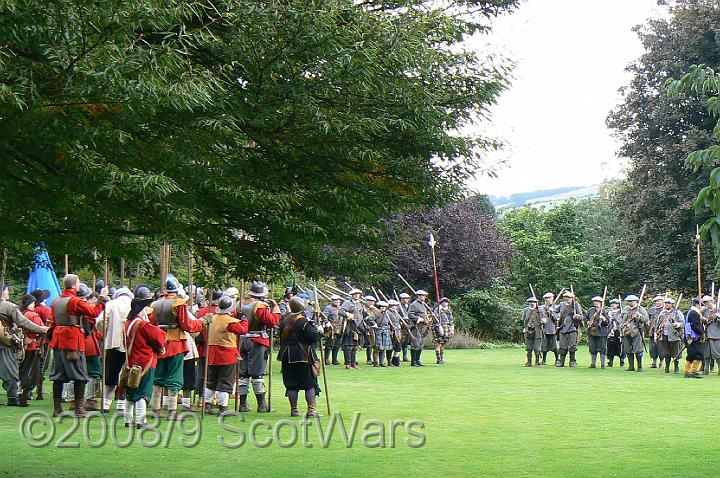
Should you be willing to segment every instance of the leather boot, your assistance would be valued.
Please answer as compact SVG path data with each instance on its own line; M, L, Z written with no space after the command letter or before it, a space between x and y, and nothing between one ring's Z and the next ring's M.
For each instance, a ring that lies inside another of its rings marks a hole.
M591 355L591 363L589 367L590 368L596 368L597 356L597 355L598 354L594 353L592 354Z
M403 356L402 358L402 362L408 362L408 348L407 346L403 346L402 349Z
M307 409L306 418L320 417L320 414L317 412L316 407L316 399L311 400L313 401L308 401L307 405Z
M651 363L650 368L657 368L657 357L653 357L652 360L652 365Z
M207 415L217 415L218 413L214 408L211 401L206 400L205 405L205 412L203 412Z
M531 367L532 365L532 351L526 351L526 358L527 356L526 362L524 365L524 367Z
M256 397L258 405L257 412L260 413L264 413L268 412L268 408L265 399L265 393L261 393L263 394L256 394Z
M330 365L330 355L332 351L331 349L327 348L327 346L326 345L324 356L325 365Z
M710 371L710 360L708 359L704 359L703 362L703 375L709 375Z
M674 372L675 374L679 374L680 373L679 366L679 361L680 360L676 359L672 362L674 362Z
M29 391L24 388L22 392L19 396L19 400L18 405L20 407L28 407L28 395Z
M553 352L555 360L555 364L557 365L558 361L558 354L557 350L553 350Z
M540 354L539 352L535 352L535 366L538 367L541 365L540 358Z
M411 365L409 366L413 367L417 366L415 356L416 356L415 352L416 351L411 349L410 351L411 359Z
M44 392L43 388L42 383L37 384L36 396L35 400L37 401L41 401L44 400L43 392ZM42 381L42 376L41 379Z
M372 356L372 351L370 348L366 348L366 365L373 365Z
M56 417L63 413L62 402L62 392L63 384L60 382L53 382L53 417Z
M293 401L293 399L289 399L291 410L290 416L292 417L296 417L300 416L298 408L298 400L296 397Z
M629 354L627 357L629 364L628 370L627 368L626 371L635 371L634 360L634 356L633 354Z
M424 363L423 365L420 358L422 351L423 350L417 350L416 361L416 365L419 366L424 366Z
M665 368L664 372L669 374L670 372L670 360L668 359L666 360L665 361Z
M386 367L385 361L386 355L384 351L380 351L379 354L379 363L380 367Z
M441 356L441 352L438 350L435 351L436 355L436 364L440 365L442 363Z
M600 354L601 364L601 369L604 370L606 369L606 354Z
M576 352L571 351L570 354L570 361L569 366L571 367L575 367L577 364L575 356Z
M373 367L379 367L379 351L375 350L373 350L372 355L372 363Z
M545 352L542 352L542 360L541 365L546 365L547 353L547 351L543 351Z
M86 383L84 382L77 382L77 380L74 384L75 402L75 416L82 418L87 416L85 408L85 400L84 396Z
M637 372L641 372L643 371L642 362L642 354L636 354L637 370Z
M248 412L250 411L250 407L248 406L247 399L247 395L239 395L239 411L242 413Z
M612 357L608 360L608 362L607 366L609 367L613 367L613 364L614 356Z
M720 359L717 359L718 369L718 376L720 376Z
M555 367L564 367L565 365L565 354L563 354L561 353L556 361Z
M340 363L338 360L338 356L339 350L338 348L334 348L332 351L332 365L340 365Z
M715 366L715 360L711 358L710 359L710 373L714 372Z

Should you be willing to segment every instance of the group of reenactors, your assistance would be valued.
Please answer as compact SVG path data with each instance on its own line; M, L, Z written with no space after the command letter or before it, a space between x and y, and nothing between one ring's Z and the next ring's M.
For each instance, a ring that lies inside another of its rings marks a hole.
M522 318L526 355L525 367L537 366L546 365L548 351L553 353L556 367L564 367L568 358L570 368L577 365L576 353L583 332L587 334L587 342L591 359L590 368L598 368L598 355L601 369L613 366L614 359L619 358L621 368L628 362L628 371L643 371L643 354L648 349L652 361L650 368L659 368L670 374L671 364L675 373L680 373L679 363L683 351L686 351L685 378L700 378L714 371L716 363L720 364L720 314L714 297L693 298L691 308L686 315L679 310L674 299L666 295L658 295L653 300L653 304L648 310L641 305L641 299L631 294L626 297L623 305L620 298L612 298L606 307L605 297L596 296L591 299L592 305L585 312L573 292L564 292L557 300L554 293L545 293L542 305L535 296L529 297Z
M345 301L340 295L333 294L329 296L330 303L325 306L320 315L320 321L324 329L325 360L326 365L340 365L338 355L342 348L345 369L359 369L357 354L359 349L365 349L366 357L366 365L377 367L399 367L402 362L410 362L410 366L422 367L421 355L424 348L426 336L431 335L435 345L436 363L440 366L446 364L444 353L446 344L454 335L454 320L450 306L450 299L442 297L438 306L433 311L427 303L428 293L423 290L416 291L414 301L408 293L401 293L397 299L379 300L372 295L364 295L361 289L353 288L348 292ZM408 348L411 354L408 360Z
M194 289L186 292L175 276L169 275L159 290L152 292L148 286L110 288L98 280L93 291L74 274L67 274L63 279L63 293L49 305L47 290L24 295L20 308L9 301L7 287L0 302L0 337L23 330L26 340L0 342L0 376L8 395L8 406L25 406L37 383L38 399L42 399L43 363L50 363L54 416L62 414L65 400L77 416L84 417L89 409L108 413L114 401L117 410L125 414L126 425L146 426L148 412L169 420L178 420L182 411L195 411L198 405L204 414L226 413L230 397L234 392L239 412L249 412L248 397L252 389L259 413L270 411L267 380L272 344L281 345L278 360L285 361L317 333L318 341L306 343L313 350L304 362L312 366L315 349L322 340L324 365L341 365L337 357L342 348L345 369L359 369L357 350L366 349L366 364L376 367L399 367L402 361L419 368L426 335L432 335L438 365L445 364L445 344L454 336L454 322L449 299L443 297L434 311L427 303L428 293L418 289L414 298L403 292L394 300L379 300L354 288L344 298L335 294L323 294L329 301L323 308L306 294L289 287L280 302L273 301L266 285L256 280L247 291L232 287L222 290ZM310 417L315 415L315 398L320 391L317 382L303 378ZM285 370L297 369L297 359L282 365L286 388L297 382L286 376ZM303 332L288 337L288 320L303 327ZM297 390L286 389L290 399L294 415L297 411ZM18 359L17 348L23 349L25 357Z

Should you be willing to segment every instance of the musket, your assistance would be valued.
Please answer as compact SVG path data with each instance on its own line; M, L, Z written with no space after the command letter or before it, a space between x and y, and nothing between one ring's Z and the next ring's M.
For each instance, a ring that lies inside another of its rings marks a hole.
M438 319L433 310L429 307L427 303L420 301L425 307L429 313L433 321L440 323L439 319ZM417 297L417 291L410 285L400 273L396 273L401 279L413 293ZM430 325L431 324L427 324L423 332L423 336L426 333Z
M321 337L319 341L320 345L321 357L320 356L321 369L323 377L323 381L325 389L325 393L328 415L331 415L331 409L328 386L327 377L324 360L324 348ZM316 284L313 284L314 294L316 299L315 304L316 317L320 315L319 302L317 298L318 291L317 290Z
M3 252L2 269L0 275L0 288L2 288L2 290L0 290L0 294L5 291L4 290L6 279L7 257L7 248L4 248Z
M588 329L595 328L596 326L596 321L601 318L601 316L604 311L607 294L608 286L607 288L607 284L604 289L602 300L601 307L596 311L588 322Z
M101 399L101 407L104 412L105 395L104 395L106 375L107 349L106 345L107 343L107 326L106 305L103 308L103 331L102 366L102 375L100 387ZM105 258L104 267L104 279L105 287L109 287L109 271L108 260ZM93 289L95 289L95 284L93 284Z
M205 412L206 398L206 392L208 374L209 354L209 347L210 337L209 322L206 326L208 330L207 339L205 345L205 361L204 365L203 386L201 393L201 419L204 419ZM214 291L214 287L210 287L209 291L208 302L208 314L205 315L212 314L212 299ZM236 385L237 388L237 382Z

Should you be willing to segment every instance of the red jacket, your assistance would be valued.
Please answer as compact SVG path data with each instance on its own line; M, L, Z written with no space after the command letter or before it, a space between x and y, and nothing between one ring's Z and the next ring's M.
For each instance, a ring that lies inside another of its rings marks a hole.
M40 304L42 305L36 305L34 311L39 315L43 322L43 325L48 326L52 315L51 309L46 305ZM47 335L42 335L39 340L39 344L45 344L47 341Z
M40 342L41 334L36 334L25 330L26 338L32 340L32 343L25 346L25 351L32 351L37 350L38 346ZM23 311L23 315L29 320L33 322L38 325L45 325L42 320L41 316L32 310L27 309Z
M52 334L50 346L56 349L63 350L68 350L85 351L85 335L81 327L69 326L56 326L54 310L55 302L53 302L52 307L53 313L50 320L50 330L47 332ZM82 299L78 298L76 291L69 289L63 292L60 297L72 297L68 304L68 312L72 315L84 316L89 319L92 318L91 323L94 323L94 318L100 315L104 309L104 304L100 303L93 305Z
M238 348L220 346L218 345L209 345L209 365L225 365L234 364L237 362ZM240 321L233 323L227 325L226 330L229 332L240 335L248 333L248 323L245 319Z
M158 356L166 342L166 336L165 332L153 324L138 317L131 320L127 320L125 324L125 339L129 352L127 367L138 365L144 368L150 363L150 368L156 368ZM131 327L138 327L131 351L132 331Z

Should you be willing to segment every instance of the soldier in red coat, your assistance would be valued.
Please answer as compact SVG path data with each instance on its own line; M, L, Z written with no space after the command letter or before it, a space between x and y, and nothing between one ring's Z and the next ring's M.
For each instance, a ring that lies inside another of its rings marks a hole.
M42 359L38 355L38 345L43 335L27 331L25 337L25 354L20 369L20 375L22 391L19 398L19 407L28 407L28 397L31 390L34 386L37 379L36 375L38 371L38 361ZM21 311L26 318L39 326L45 326L39 314L35 312L35 296L28 294L22 296Z
M214 414L211 403L214 393L218 391L219 407L219 414L226 412L228 405L230 392L232 392L234 385L234 371L238 361L238 335L246 334L248 330L248 320L240 320L231 316L236 304L232 297L223 295L219 302L217 313L212 319L209 329L208 370L207 386L205 392L206 404L206 413Z
M161 414L162 392L164 386L168 392L168 420L178 420L177 405L179 392L183 386L184 378L183 374L185 354L189 351L185 332L192 333L199 333L207 322L205 319L199 320L192 318L188 311L187 300L179 297L180 285L175 276L169 275L166 281L166 294L151 305L153 310L149 316L150 321L155 325L164 330L167 336L167 342L164 353L159 356L154 378L154 384L152 404L153 410L160 418Z
M149 307L152 302L152 293L146 286L139 286L135 292L135 296L131 302L131 308L128 319L125 323L126 363L127 368L137 367L141 370L142 377L138 387L126 386L126 401L124 410L126 427L130 427L134 422L139 429L145 425L146 419L147 404L153 395L154 376L158 358L165 350L166 336L165 332L150 322L148 315L153 311Z
M197 347L198 353L197 368L195 388L198 397L204 392L203 389L207 343L208 337L208 328L204 327L201 333L195 337L195 342ZM204 307L200 309L196 315L197 319L210 318L217 312L217 308L219 301L223 294L220 290L212 291L212 297L210 303Z
M42 358L39 367L39 371L38 375L36 400L43 400L43 389L44 375L47 370L49 363L49 344L46 336L42 335L37 347L43 351L38 352L38 356ZM52 313L51 309L47 306L46 302L51 293L47 290L35 289L30 293L36 297L35 307L35 311L41 318L46 327L49 323Z
M68 274L63 279L64 292L52 304L52 314L49 333L51 337L50 346L54 351L53 371L50 378L53 382L53 391L54 411L53 416L57 416L62 413L62 387L64 383L74 381L75 412L76 416L82 417L86 416L84 405L85 387L89 379L85 355L86 333L90 333L90 325L88 318L95 318L103 311L105 302L109 299L103 295L99 296L98 304L92 305L78 297L81 284L78 275Z

